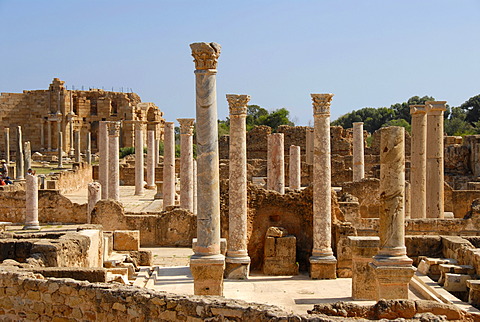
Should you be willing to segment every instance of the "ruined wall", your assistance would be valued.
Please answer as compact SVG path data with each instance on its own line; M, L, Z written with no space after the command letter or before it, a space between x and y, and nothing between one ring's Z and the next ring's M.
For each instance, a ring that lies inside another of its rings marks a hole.
M73 192L86 187L89 183L93 182L92 171L92 166L86 163L82 162L83 163L74 163L72 169L57 172L53 175L49 176L47 180L54 180L57 182L53 185L55 188L55 190L59 190L59 192L63 194ZM50 189L47 184L46 188Z

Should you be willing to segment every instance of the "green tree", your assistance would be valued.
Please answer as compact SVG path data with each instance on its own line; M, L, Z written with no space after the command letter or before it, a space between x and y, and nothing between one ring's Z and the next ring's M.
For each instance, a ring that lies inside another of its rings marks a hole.
M377 108L368 107L355 111L355 110L340 117L331 124L334 125L339 125L345 128L352 128L354 122L364 122L364 129L370 133L372 133L379 129L382 125L395 118L395 111L390 108L383 107Z
M285 108L281 108L271 112L266 115L260 117L257 121L258 125L266 125L271 127L274 132L275 132L277 128L281 125L288 125L293 126L294 124L289 118L289 111Z
M418 97L420 96L413 96L407 100L407 102L393 104L391 107L395 112L395 118L398 119L403 119L409 123L411 123L410 106L411 105L421 105L425 104L426 101L432 101L436 100L432 97L428 96Z
M478 129L475 123L473 125L469 122L466 121L467 113L465 110L460 107L451 107L448 119L445 119L444 124L444 131L449 135L461 136L464 135L470 135L478 133Z
M401 119L395 119L387 122L383 125L382 126L382 127L393 126L397 126L404 127L407 132L411 133L411 124L406 121L407 120Z
M480 120L480 94L470 98L460 106L461 109L465 111L466 115L465 120L466 121L473 125Z

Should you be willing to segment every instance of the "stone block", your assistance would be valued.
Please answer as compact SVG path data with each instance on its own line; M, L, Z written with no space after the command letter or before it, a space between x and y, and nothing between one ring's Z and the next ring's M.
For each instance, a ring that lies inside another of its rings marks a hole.
M445 273L445 276L444 287L447 291L452 292L466 292L467 290L467 281L472 279L472 276L463 274L447 273Z
M223 256L216 256L220 259L216 260L209 261L201 258L195 258L195 254L191 259L190 264L190 268L192 275L194 279L194 295L212 295L223 296L223 281L225 262L224 264L224 260L219 258Z
M113 244L114 250L125 251L138 251L140 246L140 230L118 230L114 232L114 242Z
M264 252L265 257L271 257L275 256L275 238L273 237L266 237L265 241Z

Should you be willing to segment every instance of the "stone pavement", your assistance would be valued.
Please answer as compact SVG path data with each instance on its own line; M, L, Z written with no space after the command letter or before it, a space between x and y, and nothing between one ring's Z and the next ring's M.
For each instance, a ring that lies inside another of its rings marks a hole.
M149 190L145 189L145 196L134 196L135 186L120 186L120 201L123 205L126 212L138 212L161 211L163 205L162 200L155 200L154 197L156 190ZM88 191L86 187L71 193L64 194L68 199L75 203L82 204L86 204L88 199Z

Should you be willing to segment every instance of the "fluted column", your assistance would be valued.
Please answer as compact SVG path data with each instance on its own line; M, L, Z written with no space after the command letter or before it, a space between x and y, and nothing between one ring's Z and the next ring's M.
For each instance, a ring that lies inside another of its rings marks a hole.
M300 189L301 185L301 151L300 146L291 145L290 147L289 154L289 188L292 189Z
M175 205L176 184L175 186L175 141L174 126L174 122L165 122L164 133L164 157L163 180L163 209L166 210L166 207Z
M134 194L139 196L144 195L144 154L143 150L144 146L143 139L144 125L142 121L136 121L134 125L135 127L135 192Z
M310 276L314 279L332 279L336 278L336 265L337 261L333 255L331 244L331 239L332 235L331 230L331 168L330 127L330 104L334 94L311 94L313 103L314 119L314 144L313 183L313 246L312 255L310 258Z
M91 223L91 213L95 206L98 201L100 200L101 196L101 188L100 183L96 182L93 182L88 184L88 194L87 215L87 223Z
M229 234L226 261L225 278L238 279L247 279L249 274L250 258L247 251L247 162L246 139L246 127L247 105L250 99L249 95L232 95L226 95L229 106L230 114L229 178Z
M276 191L284 195L285 187L285 181L284 158L284 133L274 133L267 136L267 146L267 189Z
M40 229L38 217L38 180L35 175L27 174L26 177L26 184L25 188L26 198L26 207L25 224L23 228L25 230L38 230Z
M156 189L155 178L155 131L151 130L147 130L147 184L146 188L152 190Z
M118 201L120 200L119 177L119 142L120 126L120 122L113 121L108 123L108 147L109 153L108 174L108 199L112 199Z
M180 125L180 189L180 208L187 209L193 213L193 132L195 119L191 118L181 118L177 119Z
M10 140L9 135L10 133L9 128L4 128L4 136L5 152L5 156L6 164L8 165L10 161Z
M109 179L108 175L109 153L109 146L108 142L109 140L107 127L108 121L99 121L98 139L97 137L99 156L99 182L101 186L101 199L108 199L108 183Z
M81 156L80 143L80 132L79 130L75 131L72 130L74 135L73 134L74 140L74 148L75 162L81 162Z
M364 145L363 126L363 122L354 122L353 125L353 181L359 181L363 179L365 175L364 172Z
M411 218L426 218L426 187L427 183L426 178L426 153L427 145L426 141L427 137L427 119L425 105L410 105L411 121L411 164L410 173L411 183L410 192Z
M406 256L405 237L405 213L404 209L405 177L405 154L404 127L386 127L380 129L381 133L380 152L380 202L379 235L380 239L379 250L373 261L372 266L375 270L378 289L377 299L408 299L408 284L414 272L411 259Z
M426 175L428 184L426 191L426 212L427 218L444 218L444 152L443 131L444 125L443 114L446 109L446 101L429 101L425 103L427 111L427 160Z
M16 150L16 180L23 180L24 178L24 160L23 145L23 141L22 130L21 126L17 126Z
M190 45L196 68L195 72L196 84L196 111L198 152L197 161L198 168L197 181L198 204L197 223L197 243L190 261L190 266L194 280L194 295L223 295L223 278L225 259L220 252L220 199L219 176L217 108L216 95L216 71L217 62L220 52L220 45L213 43L194 43Z

